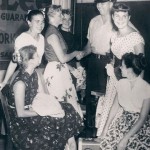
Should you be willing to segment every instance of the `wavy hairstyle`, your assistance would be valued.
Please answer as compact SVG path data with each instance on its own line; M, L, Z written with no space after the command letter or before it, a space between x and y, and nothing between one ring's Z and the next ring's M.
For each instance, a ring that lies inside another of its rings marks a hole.
M131 52L132 53L127 53L122 56L122 62L123 60L127 68L132 68L134 73L137 75L140 75L143 70L145 69L146 65L146 61L144 56L145 55L141 53L137 55L138 54L134 54Z
M18 56L16 52L13 56L13 58L14 62L19 64L19 65L25 69L27 67L27 63L31 58L32 60L33 56L37 50L37 48L36 47L32 45L27 45L29 46L25 46L20 49L19 50L19 54Z
M118 2L116 2L115 4L114 2L111 13L114 14L116 12L128 12L129 17L131 14L131 10L129 6L124 3Z

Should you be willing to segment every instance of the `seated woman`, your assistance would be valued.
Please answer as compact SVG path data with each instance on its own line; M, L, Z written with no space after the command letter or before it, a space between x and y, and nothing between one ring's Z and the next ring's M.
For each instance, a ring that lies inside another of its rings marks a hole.
M72 105L65 102L59 102L61 107L65 111L65 116L60 118L58 117L45 116L41 116L34 111L32 107L33 100L34 100L38 93L38 77L36 71L35 73L35 69L39 64L39 58L37 52L36 47L30 45L24 47L19 50L21 60L18 62L20 66L19 72L15 78L10 86L10 92L11 96L9 100L10 125L12 140L15 146L20 150L64 150L66 144L69 140L69 145L71 150L76 150L75 142L73 137L81 131L82 127L82 120L78 113L75 110Z
M134 150L141 149L145 150L150 149L150 142L149 144L150 138L150 118L149 114L150 108L150 85L145 81L144 81L140 75L145 66L145 62L143 54L139 54L137 55L132 53L128 53L123 55L122 60L122 64L121 69L122 75L124 78L118 81L116 85L117 93L117 95L114 102L109 116L105 127L101 136L100 149L102 150L106 149L113 150ZM113 68L112 68L108 70L107 71L109 75L113 73L114 75L114 71ZM118 111L121 115L117 117ZM121 110L122 112L121 114L120 112Z
M116 29L113 33L111 39L111 50L113 54L113 60L111 63L113 66L115 70L115 74L118 80L121 79L121 70L120 72L121 59L124 54L127 53L133 52L135 54L144 53L144 45L145 43L143 38L139 32L135 28L131 23L130 21L131 15L131 10L129 6L124 3L120 2L115 2L112 8L112 19L114 24L114 28ZM110 109L112 106L116 93L115 83L113 79L113 75L112 77L111 74L107 84L105 97L100 100L97 108L100 110L96 113L99 114L101 114L100 117L96 117L98 118L97 125L96 125L98 129L97 135L100 136L105 125L105 123L109 114ZM101 110L101 104L100 104L103 100L104 102Z

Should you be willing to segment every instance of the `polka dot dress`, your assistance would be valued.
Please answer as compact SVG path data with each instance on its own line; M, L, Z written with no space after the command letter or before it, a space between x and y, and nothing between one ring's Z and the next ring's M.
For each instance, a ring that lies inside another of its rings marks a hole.
M142 36L137 32L133 32L127 35L122 37L118 37L117 34L118 33L114 33L111 39L111 43L112 43L111 49L114 55L119 59L121 59L121 58L125 53L129 53L131 52L135 53L134 46L139 45L137 44L143 43L144 45L144 40Z
M116 94L116 90L115 86L116 82L114 78L112 77L111 76L107 83L106 93L105 96L100 99L98 103L96 114L96 128L98 128L97 136L100 136L104 128L106 122L109 115L110 110L114 101L115 96ZM135 53L134 47L139 44L142 43L144 44L144 40L142 36L137 32L133 32L127 35L122 37L118 37L117 34L117 32L114 32L112 35L111 42L112 44L111 49L115 57L116 56L119 60L125 53L129 53L131 52Z

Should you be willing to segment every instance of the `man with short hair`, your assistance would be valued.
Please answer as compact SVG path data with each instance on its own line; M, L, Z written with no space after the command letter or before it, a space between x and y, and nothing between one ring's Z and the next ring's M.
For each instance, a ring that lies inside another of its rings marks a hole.
M111 59L110 46L110 41L113 29L113 26L111 18L111 9L113 5L113 4L112 0L95 0L96 6L98 10L101 14L95 17L91 20L89 25L87 39L88 37L88 42L84 50L77 57L78 61L79 60L89 54L91 54L88 59L87 75L86 86L86 116L87 126L90 127L94 127L95 125L95 120L96 104L97 102L94 97L92 97L91 93L92 91L100 93L104 95L106 91L107 77L106 69L105 68L106 64L110 63Z

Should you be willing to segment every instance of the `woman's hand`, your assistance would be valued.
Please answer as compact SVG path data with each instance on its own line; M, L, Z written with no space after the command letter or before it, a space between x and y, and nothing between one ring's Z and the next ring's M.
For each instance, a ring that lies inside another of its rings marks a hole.
M107 64L105 68L106 68L107 72L107 75L110 76L114 76L114 68L112 64Z
M128 142L128 138L124 137L119 143L117 149L118 150L125 150L126 147Z
M77 61L78 60L80 60L84 57L84 53L83 52L79 52L76 56Z
M68 67L70 72L74 71L76 69L68 64L67 65Z

